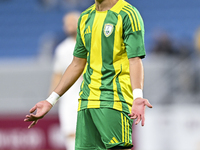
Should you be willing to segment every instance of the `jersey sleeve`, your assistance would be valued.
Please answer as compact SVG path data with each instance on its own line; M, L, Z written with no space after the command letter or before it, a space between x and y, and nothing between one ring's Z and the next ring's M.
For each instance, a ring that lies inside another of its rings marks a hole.
M73 55L76 57L83 58L87 58L87 51L84 44L83 43L81 36L80 26L80 22L81 18L79 18L78 26L77 30L77 34L76 43Z
M129 13L124 17L123 26L123 37L125 45L128 58L138 57L143 58L144 58L146 54L145 50L144 39L144 25L143 20L139 12L134 8L130 8Z

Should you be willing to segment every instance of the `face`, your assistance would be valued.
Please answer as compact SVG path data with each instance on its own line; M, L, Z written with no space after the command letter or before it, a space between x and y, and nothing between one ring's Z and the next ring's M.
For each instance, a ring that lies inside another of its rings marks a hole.
M78 20L78 16L74 14L68 14L70 15L66 15L63 20L64 24L64 31L67 33L71 36L76 36L77 32L77 26Z

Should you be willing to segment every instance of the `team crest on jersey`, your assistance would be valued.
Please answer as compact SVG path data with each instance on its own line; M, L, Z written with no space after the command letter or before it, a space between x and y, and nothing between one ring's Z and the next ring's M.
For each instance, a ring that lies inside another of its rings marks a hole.
M114 27L112 24L108 23L109 24L105 24L104 27L104 34L107 38L108 37L112 34Z

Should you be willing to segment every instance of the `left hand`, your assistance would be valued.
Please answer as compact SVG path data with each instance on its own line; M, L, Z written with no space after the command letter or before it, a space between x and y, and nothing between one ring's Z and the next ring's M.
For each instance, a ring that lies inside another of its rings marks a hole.
M144 126L145 118L145 107L148 106L150 108L154 107L149 103L150 102L146 99L140 98L136 98L133 102L131 113L132 114L127 115L132 119L137 119L135 123L136 126L141 120L141 125Z

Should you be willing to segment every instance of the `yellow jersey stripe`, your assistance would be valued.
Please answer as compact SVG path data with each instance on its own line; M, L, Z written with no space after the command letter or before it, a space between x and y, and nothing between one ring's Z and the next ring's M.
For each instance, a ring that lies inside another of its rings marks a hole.
M110 141L112 144L115 143L113 140Z
M138 30L137 22L135 21L137 21L135 17L135 16L132 11L129 10L129 13L127 10L129 8L123 8L123 12L124 11L126 10L126 13L128 13L130 18L132 19L133 16L133 18L135 27L135 31L139 31ZM132 16L132 17L131 18L131 16Z
M84 31L85 29L85 23L89 15L87 14L83 16L81 20L80 27L80 33L81 31L80 35L81 33L81 38L83 42L84 46L86 46L85 43Z
M119 141L114 137L113 136L113 140L115 143L119 143Z
M127 139L128 144L129 142L129 120L127 118L127 123L128 127L126 128L128 129L127 136L128 136Z
M83 88L84 84L84 79L81 85L81 88ZM79 94L79 96L81 96L83 92L82 90Z
M126 13L127 13L131 22L133 32L136 31L135 27L134 27L132 18L130 14L127 10L123 8L122 10ZM135 21L134 19L134 22L136 25Z
M131 82L129 76L129 74L125 75L127 76L126 78L124 74L124 77L119 76L118 79L119 79L119 83L123 85L124 85L121 89L122 94L127 105L129 109L129 113L131 112L131 108L133 100L132 91L131 93L132 89L130 84L127 84ZM127 55L124 54L120 57L122 57L121 60L123 61L122 66L122 72L129 72L129 66L125 65L129 63L129 61Z
M78 109L79 112L81 109L81 100L79 100ZM88 64L87 62L85 69L84 67L83 76L85 74L88 66ZM81 85L81 89L83 89L84 85L84 79ZM81 96L83 93L83 92L82 90L79 94L80 98Z
M81 100L79 98L78 102L79 100L78 107L78 111L80 111L81 107Z
M90 56L90 66L93 70L93 74L91 76L91 82L89 86L88 85L89 89L97 89L95 90L90 91L90 95L89 95L88 99L95 100L96 100L96 104L95 102L96 107L100 107L100 103L99 98L101 94L101 92L99 89L101 86L101 79L102 75L101 71L102 67L102 49L101 38L104 21L107 15L107 11L105 12L96 12L96 13L93 24L92 31L91 47ZM87 108L94 108L92 105L93 102L92 101L88 101L88 105ZM90 86L93 85L93 87Z
M122 132L122 142L124 142L124 125L123 114L121 112L121 120Z
M113 60L120 60L121 58L121 56L117 55L121 49L121 44L123 41L122 37L123 27L122 29L123 23L121 15L118 15L118 21L116 26L115 27L115 38L114 45L113 56ZM117 85L116 81L116 77L114 77L113 84L114 97L114 102L113 109L118 109L116 110L122 111L122 102L120 101L115 101L115 100L119 100ZM120 61L117 61L120 63L113 63L113 66L115 70L115 76L120 73L121 69ZM120 35L120 36L117 35L121 34Z
M116 5L115 5L109 10L114 12L118 14L119 14L120 10L121 12L122 6L123 8L125 4L124 1L125 0L119 0Z
M137 13L136 10L135 10L131 7L129 5L127 6L131 11L132 9L131 14L132 12L133 11L137 19L139 30L141 30L141 27L139 18ZM134 16L134 15L133 14L133 16Z
M95 9L95 4L93 4L93 5L89 7L89 8L82 12L83 13L85 13L91 10Z
M90 12L90 13L96 9L96 5L94 4Z
M78 107L78 112L81 108L81 100L79 100ZM81 88L83 88L84 84L84 79L81 85ZM81 96L83 92L82 90L79 94L79 96Z
M125 142L127 142L127 123L125 115L124 117L124 121L125 125L124 123L125 129Z

